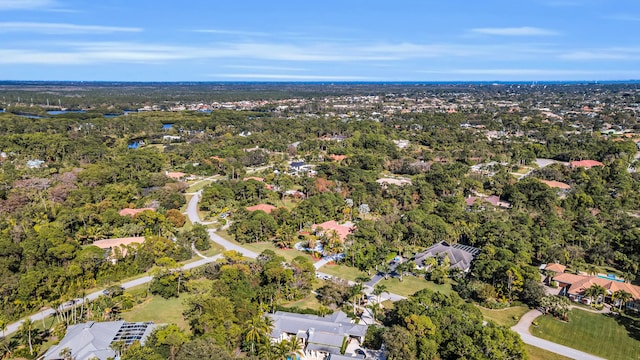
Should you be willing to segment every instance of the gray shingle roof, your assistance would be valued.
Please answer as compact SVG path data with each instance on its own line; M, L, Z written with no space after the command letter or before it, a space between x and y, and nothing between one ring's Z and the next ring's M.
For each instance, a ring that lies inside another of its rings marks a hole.
M123 340L129 344L137 339L141 344L156 326L151 323L128 323L124 321L100 322L92 322L83 323L69 326L64 337L59 344L52 347L45 353L43 360L57 360L62 358L59 354L63 349L68 348L71 352L75 359L80 360L95 358L102 360L115 356L115 352L110 348L110 344L116 340Z
M414 256L414 261L418 266L422 266L425 259L430 257L447 256L450 261L450 266L453 268L458 268L464 271L468 271L472 261L476 255L480 253L480 249L469 246L458 244L450 245L446 242L442 241L433 245L424 251Z
M273 320L274 326L271 336L275 338L279 337L282 333L293 334L297 334L300 332L308 332L309 329L313 329L315 333L327 333L345 336L362 337L366 335L367 325L356 324L352 323L345 313L340 311L325 317L320 317L315 315L290 313L279 311L274 314L266 314Z

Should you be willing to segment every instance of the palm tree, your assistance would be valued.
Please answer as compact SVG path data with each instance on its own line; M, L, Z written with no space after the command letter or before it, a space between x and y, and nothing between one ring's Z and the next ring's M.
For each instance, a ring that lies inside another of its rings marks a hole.
M587 274L594 276L598 271L598 270L597 266L593 265L594 264L589 264L586 269Z
M36 337L37 328L36 330L34 323L30 319L26 319L22 324L19 330L20 336L29 348L30 355L33 355L34 351L33 345Z
M390 271L390 266L385 262L380 266L379 270L384 274L385 280L388 279L388 275Z
M606 289L598 284L594 284L589 287L589 288L585 290L584 294L590 298L592 303L594 298L595 298L596 302L600 304L600 297L604 298L606 294Z
M66 347L60 351L58 355L62 357L65 360L74 360L77 358L75 357L74 357L70 348Z
M617 290L619 291L615 291L612 295L612 300L617 299L619 303L619 310L621 310L623 305L627 303L632 297L632 295L624 290Z
M245 341L251 343L251 353L255 355L255 344L260 343L267 339L273 325L271 318L260 316L255 316L245 322L245 326L246 330L245 335Z
M387 292L387 286L383 284L376 284L372 292L373 295L377 296L377 303L380 303L380 296L383 294L381 293Z
M291 357L292 359L296 359L303 356L304 355L303 350L304 346L302 340L297 337L293 337L288 341L287 342L288 346L288 350L287 355Z
M0 359L11 358L12 353L19 347L19 343L16 338L9 338L3 337L1 338L0 339Z
M109 346L116 354L117 357L120 357L126 348L126 344L124 340L119 340L111 343Z

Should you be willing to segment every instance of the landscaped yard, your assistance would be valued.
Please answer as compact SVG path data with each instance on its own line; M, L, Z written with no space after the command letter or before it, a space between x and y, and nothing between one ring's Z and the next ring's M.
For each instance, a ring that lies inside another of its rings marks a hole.
M356 268L343 265L336 265L331 263L322 267L317 271L324 273L343 279L352 281L356 281L357 278L361 276L369 276L365 272L361 271Z
M500 309L494 310L485 308L478 306L479 309L482 313L485 319L493 321L498 324L503 326L510 327L514 326L525 313L530 309L524 306L519 306L511 307L504 309Z
M398 278L393 278L389 277L389 279L380 281L379 284L384 284L389 292L404 296L409 296L420 290L427 288L433 291L449 294L453 292L451 286L451 282L448 278L444 284L437 284L431 281L427 281L422 277L408 276L404 276L403 280L401 283Z
M569 322L562 322L550 316L544 316L537 319L539 325L530 327L531 333L535 336L552 341L608 359L618 359L623 360L638 359L640 355L640 320L621 315L620 318L593 313L573 308L568 314Z
M281 249L276 246L271 242L250 243L242 244L235 241L232 236L225 231L218 231L217 234L227 240L245 248L259 254L266 250L272 250L277 254L283 257L288 261L290 261L294 258L298 256L302 256L306 257L313 262L316 262L310 255L294 249Z
M184 319L182 314L185 307L182 302L186 295L184 295L179 298L173 298L166 300L158 296L154 296L148 299L143 303L136 306L132 310L120 313L124 321L135 322L152 321L157 324L168 324L173 323L178 325L181 329L189 331L189 327Z
M525 348L529 356L529 360L569 360L571 359L557 354L540 348L525 344Z
M304 309L310 309L317 310L322 306L319 302L314 294L309 294L308 296L302 299L297 301L284 304L283 305L284 307L291 308L296 307Z

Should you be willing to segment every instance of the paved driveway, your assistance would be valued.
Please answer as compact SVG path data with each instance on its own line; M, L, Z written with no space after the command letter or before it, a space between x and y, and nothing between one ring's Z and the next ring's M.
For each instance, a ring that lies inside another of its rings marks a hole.
M586 360L604 360L604 359L569 347L536 337L530 334L529 329L534 319L544 314L537 310L532 310L523 315L518 324L514 325L511 329L519 334L524 343L544 349L573 359Z

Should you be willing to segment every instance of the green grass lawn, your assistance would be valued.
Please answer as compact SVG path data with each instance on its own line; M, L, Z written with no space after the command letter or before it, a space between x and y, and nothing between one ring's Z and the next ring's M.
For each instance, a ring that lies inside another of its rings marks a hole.
M189 331L189 327L182 314L185 307L182 301L189 295L183 295L179 298L173 298L166 300L158 296L154 296L130 310L121 313L123 320L131 322L137 322L152 321L157 324L168 324L173 323L179 326L181 329Z
M307 257L310 261L315 262L311 255L305 253L294 249L281 249L276 246L271 242L249 243L245 244L241 244L235 241L232 236L225 231L218 231L217 234L227 240L245 248L251 251L255 252L259 254L266 250L272 250L277 254L285 258L286 261L290 261L294 258L298 256L302 256Z
M525 344L525 348L529 356L529 360L569 360L571 359L560 355L537 347Z
M319 302L314 294L310 294L304 298L297 301L292 302L284 304L282 305L285 307L289 308L296 307L304 309L310 309L317 310L322 306Z
M433 291L449 294L453 292L451 285L451 280L447 279L445 284L437 284L433 282L425 280L423 277L409 276L404 276L403 280L401 283L398 278L388 278L390 279L380 281L379 284L384 284L389 292L404 296L409 296L420 290L427 288Z
M343 265L327 264L319 269L318 271L343 279L347 280L354 281L360 276L368 276L366 272L361 271L356 268Z
M533 326L529 329L534 336L549 340L586 352L609 359L617 360L640 359L640 320L622 315L618 318L575 309L569 312L569 322L562 322L550 316L545 316L538 318L539 326Z
M510 307L510 308L494 310L485 308L478 306L485 319L493 321L498 324L503 326L510 327L514 326L525 313L529 311L529 308L522 306Z

